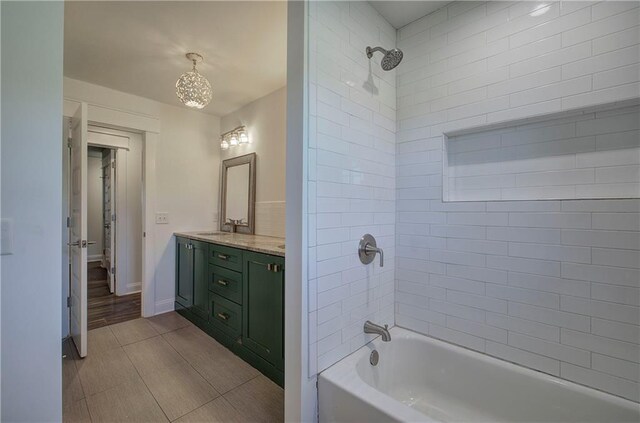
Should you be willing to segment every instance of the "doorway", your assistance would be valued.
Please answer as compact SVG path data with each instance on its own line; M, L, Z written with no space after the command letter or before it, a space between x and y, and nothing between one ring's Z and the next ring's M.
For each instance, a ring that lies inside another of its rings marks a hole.
M87 236L86 260L82 264L86 273L86 312L87 330L135 319L141 316L142 297L143 219L142 213L143 193L142 171L143 145L141 134L117 129L105 128L94 124L88 125L86 159L86 191L87 203L86 212ZM74 182L68 165L64 165L68 187L73 187ZM69 203L73 189L66 188L65 195ZM66 163L73 163L71 148Z

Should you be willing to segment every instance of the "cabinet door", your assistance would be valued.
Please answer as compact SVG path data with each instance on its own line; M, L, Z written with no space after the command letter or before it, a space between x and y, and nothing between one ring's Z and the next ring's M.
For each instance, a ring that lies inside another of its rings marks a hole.
M283 370L283 329L284 321L283 317L284 287L284 258L250 252L244 252L243 282L243 344L248 348L278 368Z
M191 249L189 240L184 238L177 238L176 247L176 301L184 307L189 309L193 304L193 250Z
M209 303L208 294L208 243L192 240L191 243L192 247L193 263L193 305L192 309L193 313L205 319L208 319L208 307Z

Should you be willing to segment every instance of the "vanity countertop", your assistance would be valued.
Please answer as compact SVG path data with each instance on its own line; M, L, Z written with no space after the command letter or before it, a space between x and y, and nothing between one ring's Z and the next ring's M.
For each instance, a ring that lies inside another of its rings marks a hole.
M284 257L285 255L285 238L225 232L213 231L198 231L194 232L175 232L174 235L191 239L252 251Z

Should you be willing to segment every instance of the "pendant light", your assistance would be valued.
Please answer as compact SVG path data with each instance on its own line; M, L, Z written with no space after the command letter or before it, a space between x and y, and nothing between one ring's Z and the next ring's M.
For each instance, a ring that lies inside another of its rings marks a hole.
M212 98L212 88L209 81L197 71L196 64L202 61L203 57L199 54L195 53L187 53L186 58L192 62L193 66L192 70L182 74L176 83L176 94L182 103L191 108L201 109L208 105Z

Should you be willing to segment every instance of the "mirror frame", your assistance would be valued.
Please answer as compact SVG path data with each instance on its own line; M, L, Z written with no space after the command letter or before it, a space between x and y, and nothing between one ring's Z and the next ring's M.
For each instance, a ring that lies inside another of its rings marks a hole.
M249 164L249 184L248 207L248 220L247 225L241 225L236 227L236 233L254 234L255 230L255 209L256 187L256 152L245 155L223 160L221 164L219 208L220 231L227 232L232 232L231 225L226 223L226 219L227 170L231 167L242 165Z

